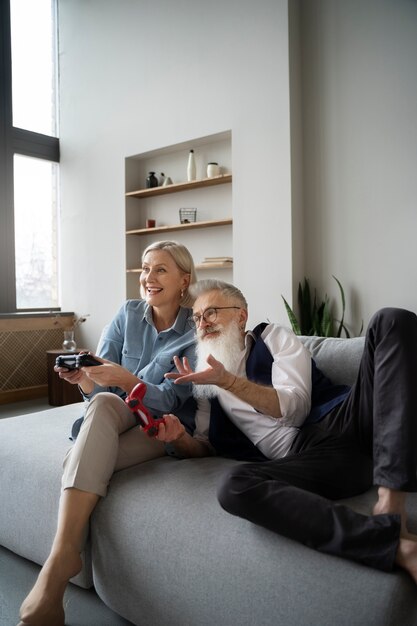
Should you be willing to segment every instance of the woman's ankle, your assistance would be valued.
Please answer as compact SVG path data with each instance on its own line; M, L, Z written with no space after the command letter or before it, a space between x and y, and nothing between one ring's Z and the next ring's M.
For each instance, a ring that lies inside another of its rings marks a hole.
M53 549L44 565L43 569L45 574L58 579L56 580L63 581L68 580L78 574L82 568L82 560L79 551L72 547L66 546L60 546Z

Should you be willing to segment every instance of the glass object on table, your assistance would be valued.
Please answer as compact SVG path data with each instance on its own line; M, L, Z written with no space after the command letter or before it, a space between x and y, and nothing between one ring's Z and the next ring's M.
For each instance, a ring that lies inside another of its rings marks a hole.
M76 344L74 336L74 330L67 330L65 331L64 332L64 340L62 346L63 350L66 352L72 352L76 350Z

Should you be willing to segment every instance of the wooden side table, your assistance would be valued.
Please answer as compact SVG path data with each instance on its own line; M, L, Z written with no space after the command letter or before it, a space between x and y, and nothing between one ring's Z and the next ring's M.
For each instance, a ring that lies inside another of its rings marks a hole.
M53 369L55 365L56 357L61 354L65 354L62 349L60 350L47 350L47 371L48 393L48 400L50 405L55 406L60 406L79 402L83 399L77 385L72 385L60 378L58 374ZM77 354L83 349L80 349L73 353L67 353L70 354Z

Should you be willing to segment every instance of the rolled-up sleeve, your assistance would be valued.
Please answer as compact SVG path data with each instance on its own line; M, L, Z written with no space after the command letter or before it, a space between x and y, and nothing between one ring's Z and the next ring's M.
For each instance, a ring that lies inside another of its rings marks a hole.
M272 384L278 395L282 416L280 420L281 425L298 427L302 425L310 411L312 382L311 373L311 355L296 335L288 329L274 324L269 324L262 333L262 338L273 357L272 374Z

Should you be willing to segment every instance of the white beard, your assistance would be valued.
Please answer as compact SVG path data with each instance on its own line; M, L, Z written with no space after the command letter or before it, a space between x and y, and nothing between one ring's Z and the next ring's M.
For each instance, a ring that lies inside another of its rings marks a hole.
M237 323L232 322L227 330L221 325L212 326L213 330L220 330L221 332L218 336L207 339L202 339L203 333L199 332L197 346L196 350L197 354L197 360L196 371L201 371L208 368L207 358L210 354L217 360L221 362L227 371L233 374L237 374L241 359L241 350L243 349L242 334ZM216 397L220 389L215 385L197 385L193 384L193 394L196 399L208 399Z

